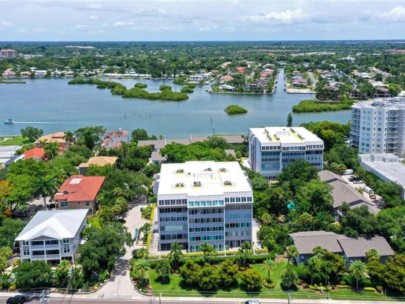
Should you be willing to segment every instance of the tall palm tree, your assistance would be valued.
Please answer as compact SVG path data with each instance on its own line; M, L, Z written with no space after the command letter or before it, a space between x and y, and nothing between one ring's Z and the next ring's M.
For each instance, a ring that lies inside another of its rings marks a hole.
M242 243L241 247L239 249L240 258L242 266L246 266L248 256L252 253L252 247L251 243L247 241L247 242Z
M168 256L172 266L173 270L177 270L180 262L183 256L182 249L183 249L181 245L176 241L177 242L172 243L170 247L170 252Z
M52 197L56 192L59 184L57 176L53 174L48 174L50 175L46 175L39 179L36 193L43 197L43 199L45 210L46 208L46 197Z
M65 133L64 137L65 141L70 143L71 142L73 141L74 137L74 133L68 130Z
M215 250L214 246L208 243L209 242L204 242L206 243L201 244L199 249L200 249L201 252L203 252L204 261L208 262L207 261L211 255L212 254L216 251Z
M270 259L272 258L267 258L264 262L264 267L267 271L267 282L269 283L271 282L271 278L270 275L273 268L275 264L274 260Z
M349 271L352 277L356 279L356 290L358 290L358 284L359 280L367 276L367 269L366 264L359 260L355 260L357 261L354 261L350 264Z
M311 285L313 284L313 280L314 274L320 273L321 271L322 261L319 257L315 255L316 256L314 256L308 260L308 264L311 274Z
M57 156L59 151L59 147L57 143L53 142L49 142L51 143L46 143L43 148L44 148L45 152L46 155L48 160L50 160Z
M297 246L291 245L286 248L286 252L288 259L288 263L289 263L299 255L299 253L296 247Z

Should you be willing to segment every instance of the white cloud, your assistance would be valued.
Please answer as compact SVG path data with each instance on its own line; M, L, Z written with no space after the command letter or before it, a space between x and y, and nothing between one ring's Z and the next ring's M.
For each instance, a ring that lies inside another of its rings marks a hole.
M114 23L113 26L117 27L121 27L127 25L127 23L123 21L118 21Z
M22 27L20 28L19 28L14 32L17 33L23 34L28 33L28 30L26 28Z
M270 12L263 15L255 15L242 17L242 20L248 21L254 23L266 23L285 24L289 24L298 23L304 20L305 18L302 9L298 9L292 10L288 9L283 11L277 12Z
M379 17L388 21L403 22L405 22L405 7L401 6L397 6L387 12L380 14Z
M102 5L98 4L90 4L86 7L89 9L94 10L98 10L102 8Z
M12 24L10 22L4 21L0 21L0 31L2 31L6 30L6 28L10 27Z
M89 16L89 19L92 20L97 20L100 18L97 16L91 15L93 16Z
M209 31L213 29L211 26L202 26L204 27L200 27L199 30L200 31Z
M87 27L87 25L79 24L73 27L74 30L82 31L86 29Z
M34 28L32 31L32 32L37 33L41 33L46 32L46 29L44 28Z

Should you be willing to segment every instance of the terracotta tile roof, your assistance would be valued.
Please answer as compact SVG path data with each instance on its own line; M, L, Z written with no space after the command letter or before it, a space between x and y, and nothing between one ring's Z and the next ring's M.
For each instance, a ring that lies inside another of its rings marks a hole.
M104 182L105 177L101 176L91 176L73 175L68 179L67 179L59 189L57 194L53 198L58 201L65 200L68 202L89 201L94 201Z
M236 71L239 73L244 73L246 70L246 68L244 67L236 67Z
M235 79L231 76L229 75L225 75L221 77L221 80L226 81L231 81Z
M125 130L120 130L116 131L112 131L105 133L104 137L117 137L117 136L119 137L128 136L129 132Z
M27 159L43 159L45 156L45 150L42 148L33 148L29 150L28 150L23 153L26 160Z
M43 136L38 139L37 139L35 143L46 142L67 143L66 142L65 138L64 140L65 133L63 132L59 132L52 134L48 134Z
M114 165L116 162L118 158L118 157L99 156L97 157L92 157L85 163L80 164L79 167L88 167L91 165L97 166L101 167L107 165Z

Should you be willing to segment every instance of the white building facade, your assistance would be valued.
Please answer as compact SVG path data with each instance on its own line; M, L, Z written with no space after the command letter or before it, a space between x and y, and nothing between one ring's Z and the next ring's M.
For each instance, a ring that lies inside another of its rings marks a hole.
M302 127L268 127L264 128L251 128L249 134L249 163L253 171L261 174L269 179L275 178L283 169L294 161L300 159L307 161L318 170L323 170L323 158L324 142L313 133Z
M370 101L359 102L352 106L350 137L350 141L352 146L359 149L359 153L392 153L401 157L405 151L405 97L397 97L393 98L377 99Z
M79 209L77 210L66 210L40 211L35 215L18 236L15 241L19 243L21 261L31 261L40 260L48 262L59 262L64 259L74 262L75 254L80 244L80 235L86 225L86 216L89 209Z
M252 243L253 192L248 179L238 162L195 161L178 164L162 164L161 172L155 182L155 193L157 194L158 206L159 240L159 250L170 250L170 245L176 241L190 252L198 251L201 244L207 242L214 246L217 251L225 250L227 246L231 247L238 247L243 243L248 241Z

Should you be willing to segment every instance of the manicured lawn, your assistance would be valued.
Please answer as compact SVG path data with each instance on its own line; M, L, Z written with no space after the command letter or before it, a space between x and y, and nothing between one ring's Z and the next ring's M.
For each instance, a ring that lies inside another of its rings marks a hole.
M282 275L288 265L287 262L280 262L275 264L274 268L271 273L271 280L277 284L274 288L270 289L263 287L259 293L249 293L238 287L228 290L221 289L216 292L201 292L193 288L181 287L181 277L176 274L171 274L169 283L162 283L157 280L157 274L155 270L149 271L149 275L150 283L152 287L154 295L162 294L162 296L188 296L192 297L195 296L244 298L287 298L288 296L286 292L281 289L280 284ZM391 300L394 298L384 295L380 295L373 292L356 293L350 290L336 290L330 292L331 299L341 299L368 300ZM294 299L318 299L323 297L318 292L307 289L298 288L298 290L293 292L291 296ZM257 270L261 275L264 281L267 277L267 272L262 264L253 264L250 268ZM324 297L327 297L327 292L324 292Z
M26 143L26 140L22 138L24 137L18 136L1 136L0 139L0 146L7 146L18 145L16 146L22 145Z

